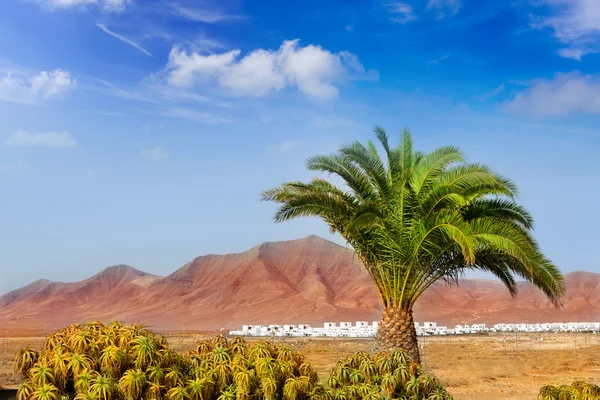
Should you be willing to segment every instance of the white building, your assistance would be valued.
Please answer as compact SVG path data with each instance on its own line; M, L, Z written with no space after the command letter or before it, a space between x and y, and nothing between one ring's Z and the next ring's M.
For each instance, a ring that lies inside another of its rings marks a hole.
M241 330L230 331L229 335L246 336L281 336L304 337L346 337L363 338L374 337L377 333L379 326L379 322L374 320L370 326L366 321L357 321L354 326L349 322L341 322L338 327L335 322L325 322L322 328L314 328L307 324L291 325L243 325ZM508 324L502 323L496 324L491 328L487 328L487 324L457 325L451 329L446 326L438 326L436 322L430 321L421 325L416 321L414 325L418 336L445 335L464 335L489 332L521 332L525 333L542 332L600 332L600 322L583 322L520 324Z

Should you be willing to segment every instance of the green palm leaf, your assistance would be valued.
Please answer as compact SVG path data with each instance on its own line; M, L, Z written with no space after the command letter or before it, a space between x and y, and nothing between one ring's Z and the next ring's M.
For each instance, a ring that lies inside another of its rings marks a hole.
M426 154L414 150L411 135L407 130L402 132L401 144L394 148L389 143L387 133L377 126L375 132L383 153L371 142L364 144L354 142L341 147L337 154L315 156L308 159L307 168L312 171L323 172L343 179L344 187L338 186L320 177L308 182L289 182L263 192L262 199L280 204L274 216L275 223L302 217L317 217L324 221L332 231L340 234L353 248L373 280L385 309L376 340L382 348L405 348L414 361L420 361L411 309L422 293L437 282L455 283L466 270L482 270L493 274L501 280L513 296L517 294L516 276L522 278L539 287L557 307L565 291L563 278L554 264L544 256L532 235L533 219L526 209L516 202L517 190L514 183L482 164L468 163L458 148L451 146L442 147Z

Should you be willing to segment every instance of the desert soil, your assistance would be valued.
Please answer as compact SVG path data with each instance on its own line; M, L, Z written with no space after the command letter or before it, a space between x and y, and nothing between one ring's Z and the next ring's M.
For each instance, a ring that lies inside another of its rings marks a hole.
M517 344L514 333L508 335L496 334L485 336L432 337L422 339L420 343L425 369L437 376L457 400L536 400L539 387L548 384L569 384L576 379L600 384L600 334L545 334L519 335ZM321 378L325 377L337 358L359 350L370 351L374 343L371 339L277 339L303 352L317 369ZM18 384L18 380L12 373L12 360L17 350L29 344L39 348L44 338L30 337L26 338L0 338L0 387L11 388ZM190 350L196 341L200 339L200 335L171 335L168 339L177 351Z

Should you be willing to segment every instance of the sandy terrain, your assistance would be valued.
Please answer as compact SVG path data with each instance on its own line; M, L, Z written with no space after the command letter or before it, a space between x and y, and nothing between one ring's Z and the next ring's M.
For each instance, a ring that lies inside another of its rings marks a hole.
M569 384L576 378L600 384L600 334L543 334L519 335L517 348L514 334L506 337L497 334L488 336L431 337L421 341L425 368L437 376L457 400L508 400L535 399L539 388L546 384ZM326 377L329 369L338 357L360 350L370 351L374 341L367 339L274 339L284 340L290 345L302 351L317 369L321 378ZM40 348L43 338L0 338L0 386L13 387L18 383L11 371L13 355L19 347L30 344ZM187 351L202 335L170 335L169 340L177 351Z

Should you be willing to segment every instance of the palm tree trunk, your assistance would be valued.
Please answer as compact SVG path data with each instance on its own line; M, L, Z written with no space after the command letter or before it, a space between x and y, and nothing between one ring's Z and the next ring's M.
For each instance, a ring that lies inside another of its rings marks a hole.
M402 349L406 351L416 363L420 364L421 362L418 346L416 331L414 323L412 309L385 308L383 312L382 318L379 324L376 340L378 347L384 350L389 350Z

